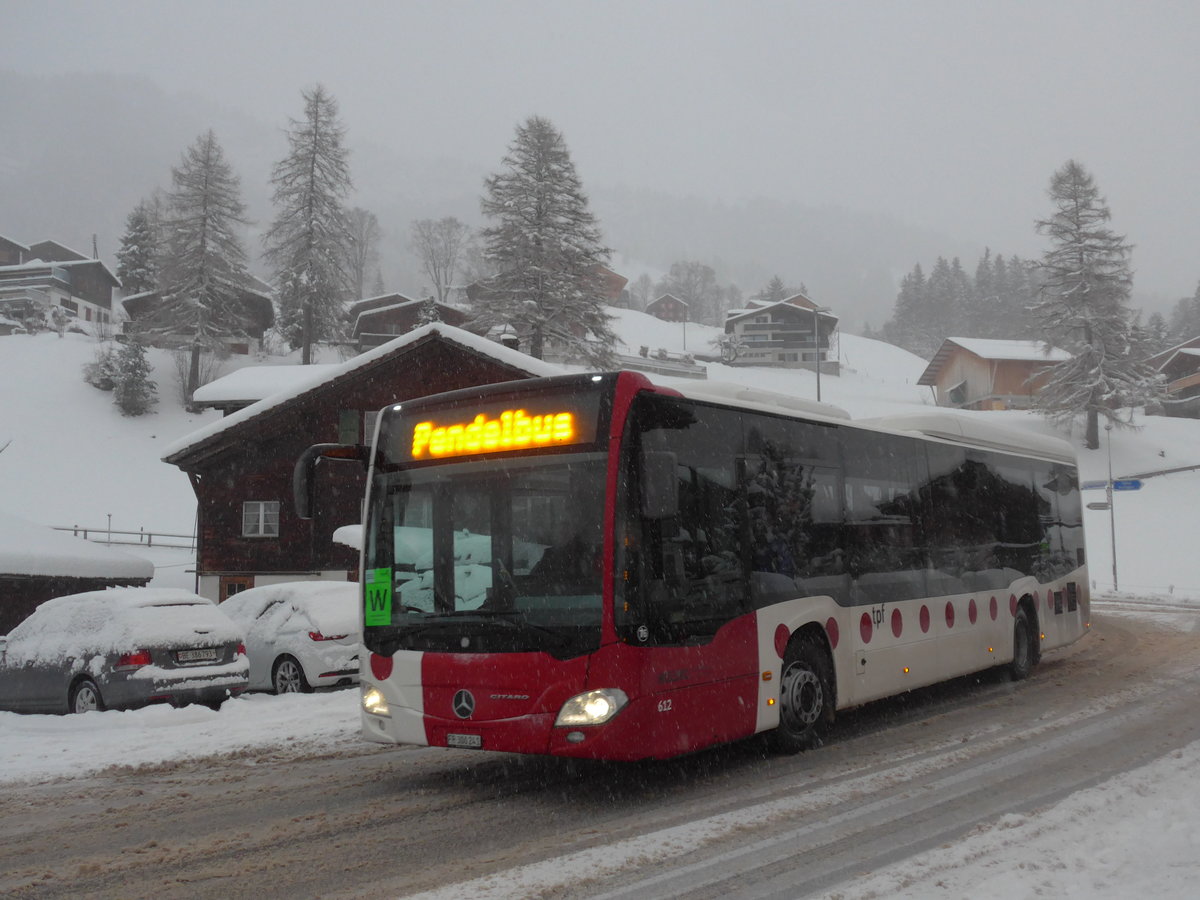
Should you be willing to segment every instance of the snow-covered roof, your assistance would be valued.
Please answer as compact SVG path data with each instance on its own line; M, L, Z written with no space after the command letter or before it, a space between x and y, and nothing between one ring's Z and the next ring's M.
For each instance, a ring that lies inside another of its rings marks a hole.
M65 576L119 579L151 579L155 571L150 561L86 540L0 512L0 575Z
M316 374L342 368L340 364L317 364L313 365L268 365L244 367L203 385L194 392L193 401L198 404L215 405L230 403L251 403L311 381Z
M803 295L794 295L794 297L755 307L749 308L730 310L726 312L725 321L729 322L747 315L760 314L776 308L785 308L804 313L810 314L816 312L820 319L838 321L839 317L826 310L821 310L815 307L807 307L790 301L796 297L803 297Z
M1071 354L1064 350L1052 346L1043 341L1036 340L983 339L977 338L950 337L946 339L984 359L1001 360L1056 361L1071 359Z
M441 323L430 323L340 364L321 369L289 386L190 434L168 446L160 458L171 463L173 458L225 431L361 368L365 368L433 334L477 353L535 376L563 375L565 370L461 329ZM310 371L317 367L307 366Z

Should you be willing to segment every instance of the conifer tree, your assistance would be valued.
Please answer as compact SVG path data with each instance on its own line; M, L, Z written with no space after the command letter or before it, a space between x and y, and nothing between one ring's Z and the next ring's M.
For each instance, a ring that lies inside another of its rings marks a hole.
M113 401L125 416L139 416L148 413L156 402L156 383L150 379L151 369L144 344L136 340L129 340L123 344L117 354L113 382Z
M158 267L159 245L157 224L147 204L143 200L127 216L125 233L121 240L121 246L116 255L118 264L116 273L127 296L154 290L158 287Z
M1069 422L1082 413L1086 422L1084 444L1089 449L1098 449L1100 416L1118 426L1130 426L1131 420L1121 417L1118 410L1161 398L1154 374L1136 354L1128 301L1132 278L1129 264L1130 244L1108 227L1110 212L1091 175L1080 163L1071 159L1053 174L1048 194L1055 208L1052 216L1037 222L1038 231L1051 240L1039 266L1042 281L1034 312L1048 340L1072 353L1071 358L1050 367L1046 386L1036 395L1037 407L1054 422Z
M199 384L201 351L218 349L224 337L244 337L247 325L240 295L248 281L245 250L235 229L246 224L239 180L227 162L214 134L210 129L186 151L179 167L172 169L172 188L167 197L165 228L165 249L161 262L160 278L163 303L145 325L151 333L186 331L192 333L191 362L185 391L189 399Z
M474 321L484 329L510 324L528 343L530 355L541 359L548 343L558 345L567 356L578 356L596 368L614 365L612 347L616 341L605 306L607 301L601 269L609 260L610 250L602 244L600 231L563 138L550 121L534 115L519 126L502 162L502 170L486 179L481 209L495 223L483 231L486 259L496 272L483 283L485 295L476 305Z
M337 338L342 334L343 306L350 287L346 263L348 225L344 202L352 186L336 100L319 85L302 93L306 109L303 120L291 120L287 135L289 154L274 167L272 178L276 218L264 237L266 262L273 267L278 285L280 312L278 328L292 347L302 349L302 364L311 363L313 343Z
M381 231L376 215L368 210L355 206L347 214L348 229L346 250L347 254L347 270L351 284L352 299L362 299L367 296L367 278L372 271L378 271L379 263L379 246ZM374 297L384 292L380 291Z

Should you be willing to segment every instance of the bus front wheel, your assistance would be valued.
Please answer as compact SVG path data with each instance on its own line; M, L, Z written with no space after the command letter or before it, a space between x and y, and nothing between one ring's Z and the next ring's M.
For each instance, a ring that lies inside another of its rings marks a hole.
M769 735L769 742L775 751L789 754L812 748L819 743L819 732L832 711L831 668L827 654L811 639L799 638L790 643L783 662L779 693L780 719L778 727Z

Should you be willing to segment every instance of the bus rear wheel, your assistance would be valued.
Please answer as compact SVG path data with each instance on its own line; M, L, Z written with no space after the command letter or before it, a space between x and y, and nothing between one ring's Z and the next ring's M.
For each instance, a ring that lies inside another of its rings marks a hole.
M1031 627L1026 609L1019 606L1014 619L1013 634L1013 659L1009 669L1010 676L1013 681L1019 681L1025 679L1031 672L1035 659L1034 633Z
M827 654L811 639L798 639L790 644L784 659L780 685L780 723L769 736L769 743L774 751L792 754L818 745L821 728L829 717L832 709L830 666Z

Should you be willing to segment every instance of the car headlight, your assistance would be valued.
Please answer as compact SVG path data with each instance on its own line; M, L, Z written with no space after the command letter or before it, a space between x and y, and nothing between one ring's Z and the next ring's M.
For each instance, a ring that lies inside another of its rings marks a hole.
M366 712L375 716L390 717L390 710L387 702L381 691L374 686L364 685L361 696L362 709Z
M575 696L566 701L559 712L555 725L564 727L589 726L604 724L613 718L628 702L628 697L621 689L607 688L585 692Z

